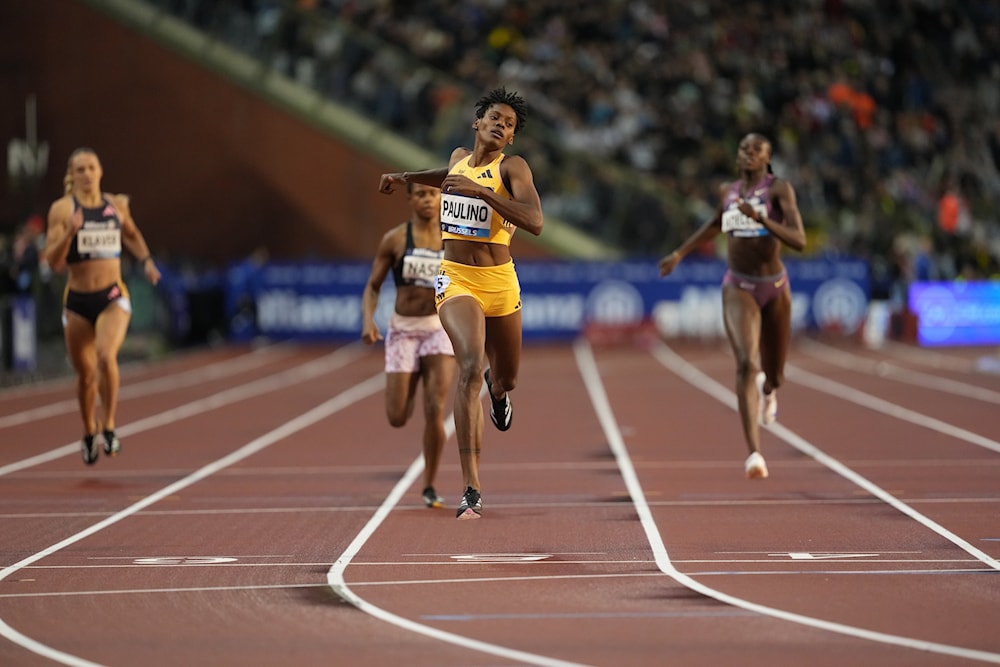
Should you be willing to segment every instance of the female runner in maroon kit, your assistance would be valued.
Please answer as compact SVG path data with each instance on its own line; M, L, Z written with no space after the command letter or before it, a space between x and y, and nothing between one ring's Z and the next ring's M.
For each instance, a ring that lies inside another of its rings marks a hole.
M775 176L770 169L771 144L765 137L752 132L743 138L738 146L737 163L741 178L722 187L720 204L715 215L672 252L659 261L660 276L668 275L688 253L721 232L729 235L727 269L722 285L724 325L736 360L736 391L743 432L750 454L744 464L747 479L767 478L768 472L760 447L758 422L768 425L775 420L777 412L776 390L782 383L791 329L791 293L786 270L781 258L782 244L802 252L807 241L794 190L790 183Z

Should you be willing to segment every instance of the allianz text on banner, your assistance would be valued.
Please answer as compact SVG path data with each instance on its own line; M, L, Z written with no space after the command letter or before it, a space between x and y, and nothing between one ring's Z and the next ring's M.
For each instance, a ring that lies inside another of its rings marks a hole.
M659 278L656 261L642 260L615 262L559 261L519 261L516 267L522 292L522 318L525 340L572 340L590 325L627 327L652 321L665 336L721 337L723 333L721 309L721 283L726 267L722 261L687 259L667 278ZM365 262L283 263L230 271L227 300L230 317L235 321L239 304L253 303L254 325L246 325L247 317L240 317L241 326L230 331L231 339L242 340L257 336L279 339L348 339L360 335L360 298L371 265ZM858 331L864 322L869 296L869 271L866 261L855 259L788 260L786 264L793 295L793 327L795 331L823 329L850 335ZM380 310L391 307L391 295L384 290L380 298Z

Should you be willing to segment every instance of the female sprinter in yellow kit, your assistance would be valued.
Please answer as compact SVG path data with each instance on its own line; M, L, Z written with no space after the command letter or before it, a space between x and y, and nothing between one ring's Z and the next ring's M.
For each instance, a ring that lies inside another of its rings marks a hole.
M458 519L478 519L482 511L479 464L483 433L483 415L479 395L484 378L491 397L490 418L498 429L505 432L512 424L512 406L508 394L517 384L522 338L520 289L510 251L511 236L518 227L538 236L544 227L541 204L528 163L521 156L506 156L504 150L525 123L527 108L523 98L501 87L491 91L477 102L474 122L475 138L473 149L462 147L454 149L447 168L381 175L379 192L391 193L396 185L412 181L442 188L441 219L444 255L435 290L439 317L453 344L458 365L458 383L455 399L455 423L465 490L456 514ZM484 360L489 367L483 374Z

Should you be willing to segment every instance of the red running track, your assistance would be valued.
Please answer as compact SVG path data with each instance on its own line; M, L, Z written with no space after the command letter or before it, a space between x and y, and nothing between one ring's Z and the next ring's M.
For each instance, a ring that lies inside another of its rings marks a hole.
M438 482L450 508L430 511L420 504L419 420L394 430L384 420L381 350L352 345L216 349L124 369L119 421L124 453L86 468L78 455L79 424L69 381L0 392L0 665L214 665L600 666L965 665L1000 663L1000 376L976 371L975 359L993 351L978 349L926 351L893 344L876 351L802 338L792 348L787 384L779 391L779 421L762 435L771 478L753 483L742 478L745 451L734 409L732 360L722 344L528 346L525 351L512 431L500 434L487 423L482 468L483 520L456 522L453 509L462 487L454 441L449 442Z

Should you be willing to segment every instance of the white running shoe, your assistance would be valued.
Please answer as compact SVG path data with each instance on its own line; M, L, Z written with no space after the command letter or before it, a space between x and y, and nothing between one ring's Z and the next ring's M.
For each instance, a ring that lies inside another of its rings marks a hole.
M766 395L763 390L763 386L766 378L765 373L759 372L755 379L756 387L758 391L759 405L759 422L764 425L768 425L772 423L776 420L777 410L776 390Z
M766 479L768 476L768 470L763 456L758 452L753 452L747 459L745 463L745 470L747 479Z

